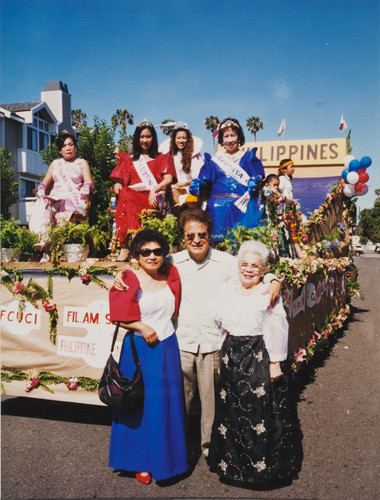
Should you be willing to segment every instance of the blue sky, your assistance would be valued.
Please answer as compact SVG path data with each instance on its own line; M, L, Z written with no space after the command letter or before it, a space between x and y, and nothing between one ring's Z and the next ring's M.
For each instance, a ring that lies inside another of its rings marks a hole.
M373 165L368 169L370 192L359 200L361 208L371 207L375 198L373 190L380 187L380 94L380 39L379 34L380 4L378 0L324 0L313 2L306 0L194 0L190 1L160 0L1 0L1 73L0 102L6 103L39 100L45 81L60 80L67 84L72 97L72 108L80 108L88 114L91 123L94 115L109 121L117 108L126 108L135 116L135 124L145 118L156 124L167 118L186 121L194 133L204 139L204 151L212 150L211 134L204 129L203 120L213 114L222 119L228 116L237 117L243 125L251 115L260 116L265 128L256 135L259 141L278 140L277 132L282 118L286 118L285 140L345 137L347 130L340 134L337 128L342 112L351 131L352 154L358 158L367 155L372 157ZM246 140L254 137L246 132Z

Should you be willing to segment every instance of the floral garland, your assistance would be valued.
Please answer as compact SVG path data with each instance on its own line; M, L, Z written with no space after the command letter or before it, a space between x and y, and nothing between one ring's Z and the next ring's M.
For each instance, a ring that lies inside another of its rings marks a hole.
M332 336L338 330L343 327L343 324L346 320L350 312L350 307L347 303L345 307L341 308L336 315L332 313L327 317L323 326L319 331L315 331L305 347L298 349L292 356L293 360L292 367L293 371L298 371L302 363L310 361L314 356L316 351L321 351L326 346L328 338Z
M2 393L5 394L3 382L10 382L14 380L22 381L25 380L25 385L24 389L27 393L39 387L50 393L54 393L54 391L47 386L50 385L65 384L69 391L73 391L80 387L88 391L93 391L98 388L99 380L86 377L63 377L44 371L40 371L36 369L32 369L25 372L14 368L3 366L1 373L1 385Z
M58 312L56 303L53 299L53 275L64 275L70 280L75 276L79 277L84 285L88 285L91 281L103 288L107 287L105 283L98 278L98 274L114 275L114 271L101 266L94 266L90 263L84 263L78 269L71 267L59 267L42 271L47 274L47 290L30 278L26 285L22 284L23 278L22 273L18 270L2 266L1 271L1 284L5 286L19 302L19 311L21 315L26 300L35 306L38 300L41 300L41 304L45 311L49 313L49 337L51 342L55 345L57 334Z
M324 219L327 211L331 204L334 198L336 198L343 190L345 182L342 178L336 185L334 185L331 191L327 196L326 200L316 209L308 214L309 216L305 230L310 232L310 226L313 224L317 224L322 223Z

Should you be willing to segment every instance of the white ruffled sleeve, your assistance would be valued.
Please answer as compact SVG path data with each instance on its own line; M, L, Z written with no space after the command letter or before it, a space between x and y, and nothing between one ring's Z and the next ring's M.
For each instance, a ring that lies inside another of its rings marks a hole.
M269 356L271 362L282 361L286 359L288 351L288 333L289 327L285 311L281 297L274 306L265 311L263 330L263 337Z

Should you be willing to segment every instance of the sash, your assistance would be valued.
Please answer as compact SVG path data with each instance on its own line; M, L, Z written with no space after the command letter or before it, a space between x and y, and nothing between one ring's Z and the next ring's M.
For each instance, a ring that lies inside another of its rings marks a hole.
M140 178L143 185L139 184L132 185L128 186L136 191L149 191L158 184L149 167L145 159L140 155L139 159L133 162L134 167L137 173ZM155 194L158 201L161 210L163 209L164 201L164 197L161 191Z
M231 177L235 180L241 184L246 187L250 178L250 177L245 170L241 168L239 164L233 162L227 158L221 153L217 153L212 159L223 171L226 175ZM248 204L250 200L250 196L248 190L234 203L237 208L244 213L247 211Z
M64 185L68 193L70 193L72 200L67 199L66 201L65 210L71 210L80 212L83 216L85 209L85 203L80 197L80 193L77 185L67 175L61 159L55 168L59 174L61 183ZM74 204L71 203L73 199Z

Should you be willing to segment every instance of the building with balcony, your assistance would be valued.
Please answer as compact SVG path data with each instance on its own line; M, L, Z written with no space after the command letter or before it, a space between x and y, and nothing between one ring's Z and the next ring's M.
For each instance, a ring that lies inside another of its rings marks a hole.
M40 153L50 142L54 142L56 134L65 129L74 134L76 134L71 125L71 96L68 91L68 86L60 81L46 82L39 101L5 104L0 104L0 146L5 147L11 152L11 165L13 166L15 178L19 181L19 201L9 209L13 217L20 220L21 224L27 224L27 218L31 201L34 200L33 190L37 187L41 179L41 175L46 174L47 166L43 164Z

